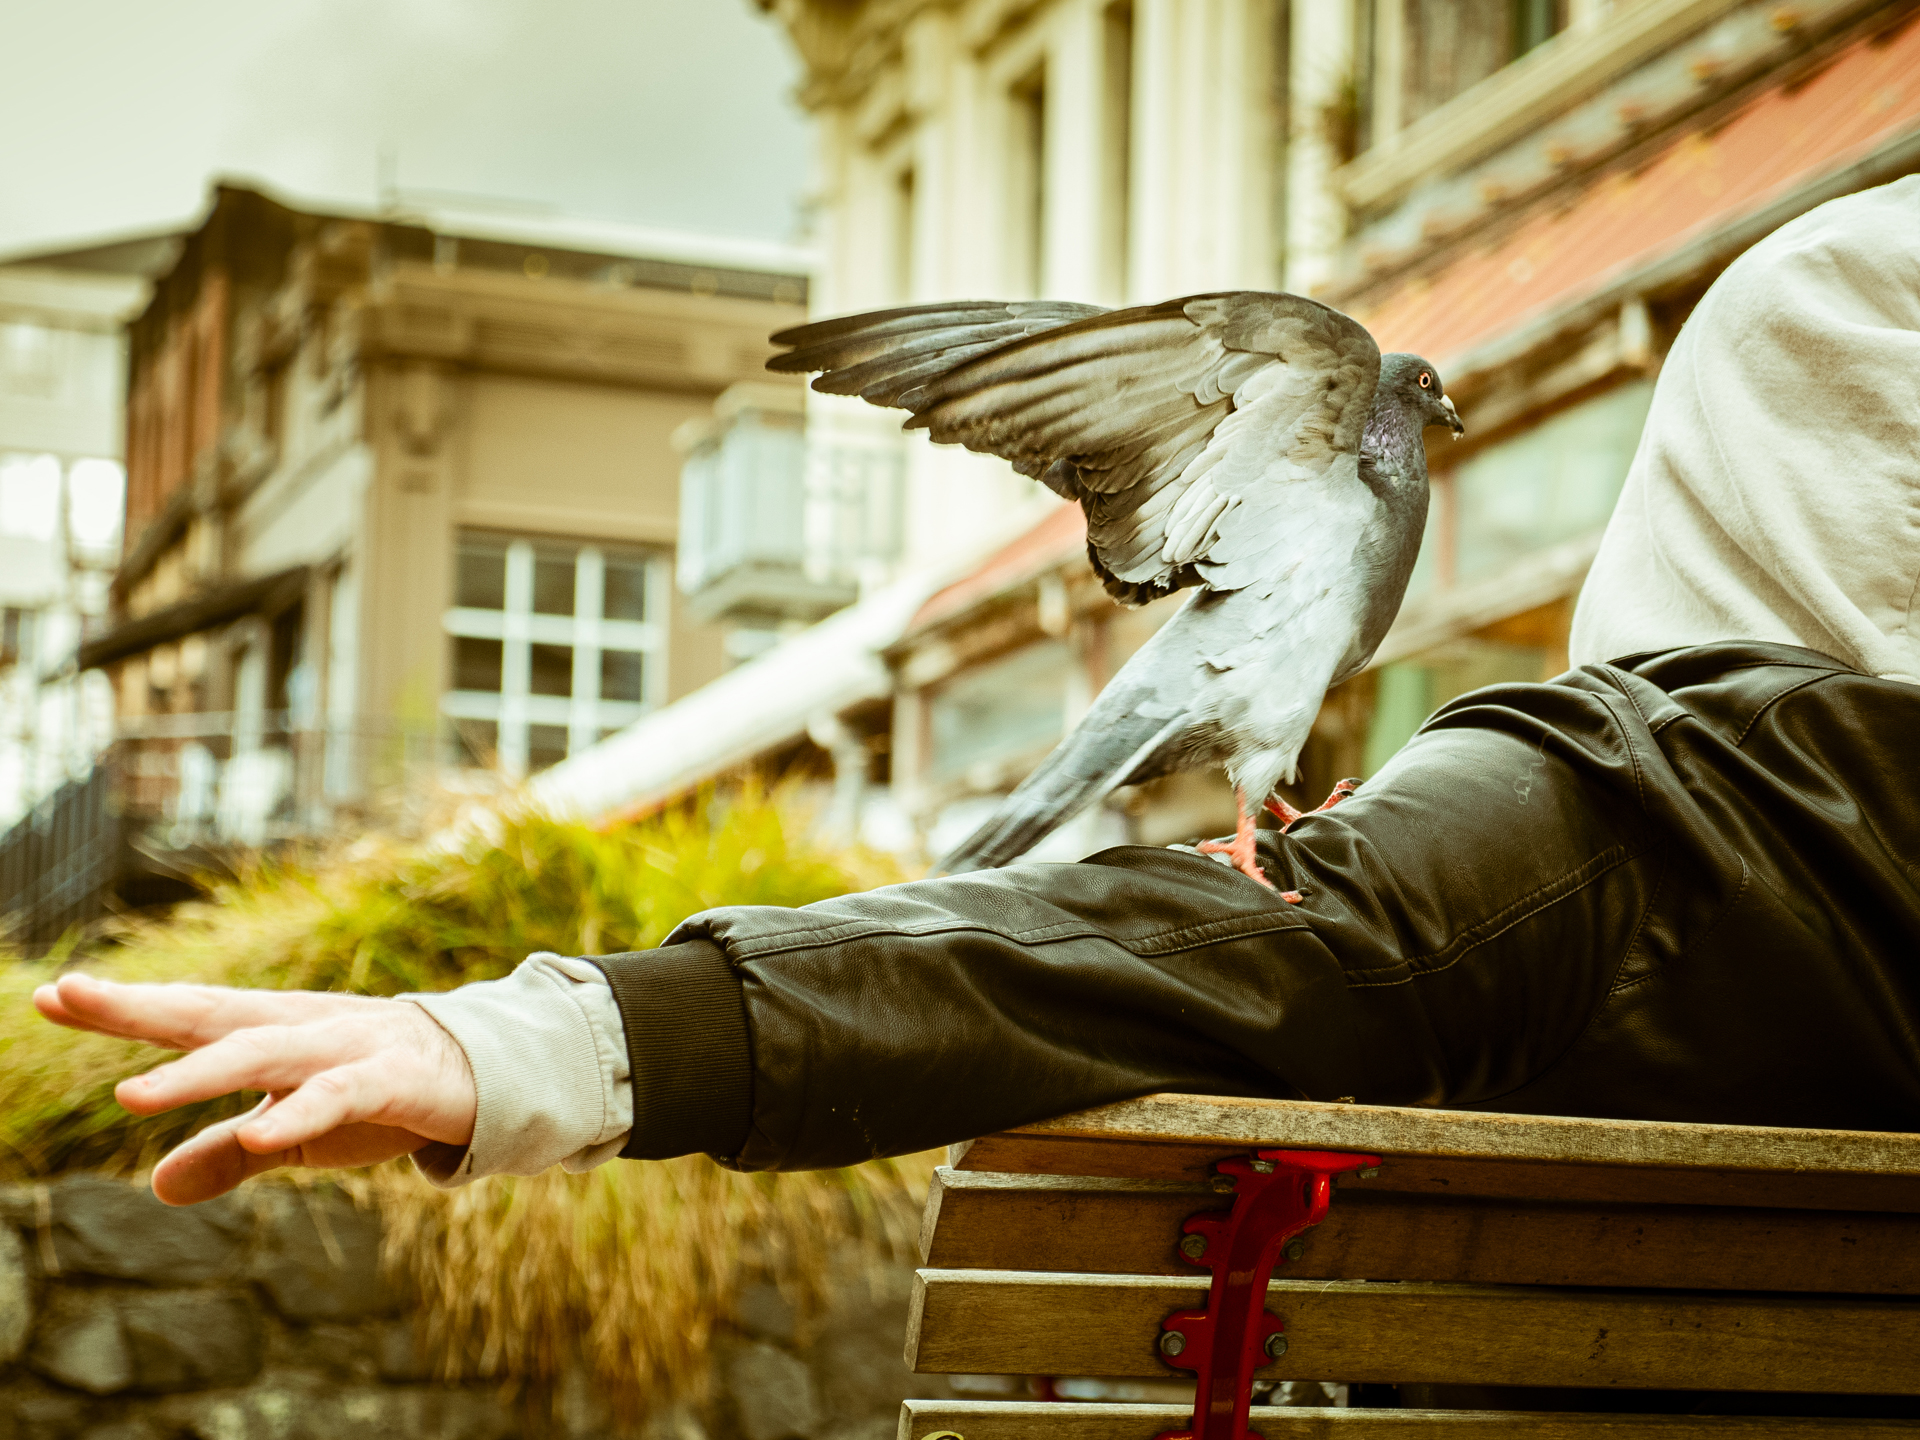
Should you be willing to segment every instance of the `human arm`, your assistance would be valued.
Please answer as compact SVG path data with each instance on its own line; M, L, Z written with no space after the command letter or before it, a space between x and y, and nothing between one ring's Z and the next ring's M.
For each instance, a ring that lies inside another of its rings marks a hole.
M1605 991L1601 957L1618 949L1600 918L1636 914L1642 903L1563 880L1620 851L1613 826L1633 819L1632 772L1604 703L1564 687L1525 687L1529 712L1424 737L1353 800L1265 844L1276 879L1304 895L1299 905L1196 855L1127 846L1074 865L1030 865L904 885L802 908L730 907L693 917L661 950L598 957L623 1021L636 1121L623 1154L642 1159L704 1151L749 1168L812 1168L907 1151L1157 1089L1466 1104L1522 1082L1568 1042ZM381 1039L385 1013L362 1008L348 1038L327 997L311 997L313 1065L294 1078L226 1065L227 1089L303 1080L329 1090L324 1049L406 1050L407 1038ZM1445 956L1516 895L1544 889L1561 899L1460 962L1409 966L1406 957ZM471 1140L480 1102L503 1093L469 1076L460 1127L390 1146L394 1154ZM264 1167L250 1122L223 1141L231 1181ZM376 1090L430 1084L406 1056L363 1072ZM432 1002L457 1032L478 985ZM1587 957L1548 985L1535 973L1547 954ZM220 1033L214 1046L253 1059L255 1037ZM546 1066L525 1056L517 1079L539 1085ZM1514 797L1515 776L1531 777L1526 804ZM470 1046L484 1067L495 1046ZM167 1103L219 1093L204 1087ZM1644 888L1645 875L1610 876Z
M1920 952L1920 902L1908 856L1920 852L1910 737L1920 725L1920 693L1781 646L1684 653L1651 669L1658 683L1608 666L1555 683L1484 690L1447 709L1351 802L1262 843L1275 879L1305 893L1298 907L1199 857L1129 846L1076 865L1036 866L889 888L797 910L740 906L696 916L664 949L596 958L619 1005L632 1074L634 1159L704 1151L746 1168L806 1168L899 1153L1157 1089L1754 1123L1920 1129L1920 1003L1903 958ZM431 1083L396 1067L383 1084Z

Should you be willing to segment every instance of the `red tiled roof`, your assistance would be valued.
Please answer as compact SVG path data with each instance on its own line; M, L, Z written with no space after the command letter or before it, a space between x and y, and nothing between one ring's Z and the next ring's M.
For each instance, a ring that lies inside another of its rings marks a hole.
M1078 504L1062 504L1027 531L995 552L969 574L932 595L915 614L908 627L908 634L953 616L1015 584L1043 573L1054 565L1086 552L1086 518Z
M1401 285L1377 303L1354 308L1386 350L1408 350L1436 358L1460 355L1534 317L1556 310L1827 173L1920 126L1920 22L1847 46L1820 72L1759 94L1710 135L1696 132L1679 138L1641 168L1605 178L1562 208L1536 215L1497 243Z

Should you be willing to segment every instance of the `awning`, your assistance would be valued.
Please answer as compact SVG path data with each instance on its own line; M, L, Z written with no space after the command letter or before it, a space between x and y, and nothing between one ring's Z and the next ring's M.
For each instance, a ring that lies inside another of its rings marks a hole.
M1721 263L1774 227L1835 195L1889 180L1920 166L1920 21L1848 45L1814 74L1793 73L1746 103L1717 128L1681 135L1646 163L1603 177L1565 205L1542 210L1495 242L1407 280L1351 308L1388 350L1413 350L1447 366L1623 282L1632 282L1662 262L1724 232L1733 232L1727 254L1701 256Z
M200 595L124 623L81 645L76 658L79 670L100 667L251 613L276 614L298 600L306 590L308 566L297 566L269 575L225 584Z

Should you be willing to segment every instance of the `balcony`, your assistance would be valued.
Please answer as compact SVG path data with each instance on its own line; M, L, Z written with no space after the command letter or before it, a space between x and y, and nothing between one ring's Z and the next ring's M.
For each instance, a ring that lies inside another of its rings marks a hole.
M799 391L772 385L740 384L719 396L711 419L693 422L675 437L683 456L678 582L694 618L770 632L819 620L858 599L863 586L884 579L900 547L903 456L899 436L843 435L827 440L804 424Z

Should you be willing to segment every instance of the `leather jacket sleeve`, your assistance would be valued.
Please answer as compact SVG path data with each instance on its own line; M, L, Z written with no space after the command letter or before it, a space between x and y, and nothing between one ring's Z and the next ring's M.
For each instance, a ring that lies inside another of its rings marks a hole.
M626 1156L656 1157L703 1149L744 1168L805 1169L912 1151L1104 1102L1165 1090L1630 1117L1872 1128L1920 1128L1920 686L1872 678L1795 647L1743 644L1700 647L1572 672L1549 684L1493 686L1448 705L1351 800L1261 840L1264 868L1298 905L1211 861L1185 852L1122 846L1075 864L1038 864L900 885L801 908L733 907L693 916L661 950L597 958L622 1006L637 1116Z

